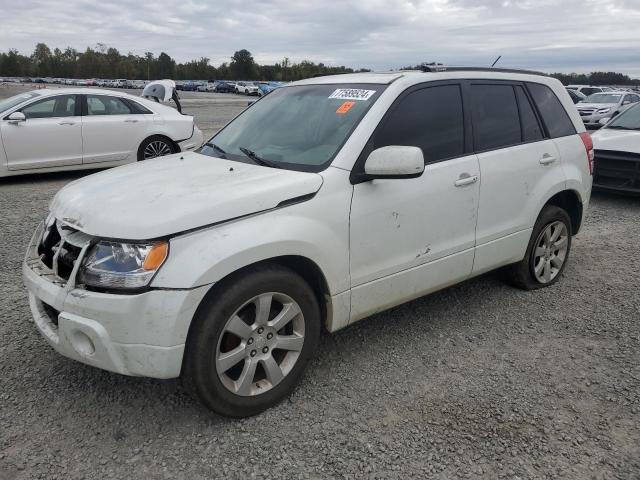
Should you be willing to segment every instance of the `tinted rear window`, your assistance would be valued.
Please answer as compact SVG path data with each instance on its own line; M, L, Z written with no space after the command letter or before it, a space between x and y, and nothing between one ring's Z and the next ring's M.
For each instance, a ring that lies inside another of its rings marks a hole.
M521 135L520 122L514 89L511 85L491 84L474 84L471 89L472 97L472 114L474 129L474 140L475 150L480 151L495 149L521 143Z
M528 87L549 133L552 138L566 136L576 134L575 128L563 106L550 88L545 85L532 83L527 83Z

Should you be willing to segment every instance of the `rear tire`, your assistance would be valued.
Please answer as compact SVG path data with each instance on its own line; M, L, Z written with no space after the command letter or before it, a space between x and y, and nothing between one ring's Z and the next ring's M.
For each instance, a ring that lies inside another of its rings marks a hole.
M547 204L542 210L534 226L530 240L523 260L505 269L505 278L508 283L525 290L532 290L549 286L557 282L564 270L567 264L571 247L572 233L570 218L566 211L559 207Z
M317 348L321 324L319 304L313 291L298 273L277 265L267 265L252 268L230 277L207 295L195 316L186 345L183 378L186 387L210 409L225 416L244 417L255 415L278 403L291 393Z
M144 140L139 147L137 157L138 161L145 160L175 153L177 150L173 143L166 137L159 135L154 135Z

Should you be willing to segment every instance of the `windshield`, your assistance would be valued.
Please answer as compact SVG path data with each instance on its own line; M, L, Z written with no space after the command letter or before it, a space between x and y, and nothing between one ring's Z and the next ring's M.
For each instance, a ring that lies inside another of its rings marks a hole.
M610 104L614 104L619 102L623 94L605 94L599 93L597 94L593 94L582 100L582 103L591 103Z
M280 168L308 171L321 171L327 166L386 86L377 84L334 84L330 85L306 85L286 87L274 90L246 110L216 135L200 150L202 154L246 162L258 163L260 159ZM249 150L256 155L246 155Z
M632 106L626 110L612 120L607 126L607 128L612 128L634 130L640 130L640 104Z
M26 101L39 96L39 93L33 92L29 92L16 95L0 101L0 112L3 112L16 106Z

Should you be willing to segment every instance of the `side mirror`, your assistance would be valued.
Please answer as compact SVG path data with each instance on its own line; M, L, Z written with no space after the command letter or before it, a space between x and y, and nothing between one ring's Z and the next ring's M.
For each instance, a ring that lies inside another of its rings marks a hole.
M8 120L10 123L15 124L26 121L26 116L21 112L16 111L9 115Z
M410 146L385 146L372 151L368 157L364 165L365 175L369 178L389 179L414 178L421 176L424 171L424 157L421 148Z
M626 100L622 102L622 105L627 105L631 103L631 101L627 100Z

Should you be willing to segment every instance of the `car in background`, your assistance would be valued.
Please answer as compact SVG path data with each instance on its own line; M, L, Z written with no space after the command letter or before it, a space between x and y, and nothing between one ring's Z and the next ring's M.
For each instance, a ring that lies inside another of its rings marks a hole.
M258 95L259 90L257 84L250 82L241 81L236 83L235 89L237 94L254 95Z
M576 104L585 99L586 97L585 95L581 93L576 90L573 90L568 88L566 89L574 104Z
M233 83L224 81L220 81L215 84L214 91L220 93L234 93L235 91L235 86Z
M565 88L572 90L578 91L586 96L588 96L595 93L599 93L612 90L607 87L601 87L581 85L570 85Z
M171 107L129 94L89 88L36 89L0 101L0 177L5 176L66 170L109 167L183 151L194 150L202 145L202 132L196 127L192 116L183 115Z
M640 195L640 102L630 106L610 121L592 136L595 150L595 163L593 187L600 190L613 191L620 193Z
M197 91L202 92L215 92L216 90L216 86L218 82L205 82L197 87Z
M258 90L259 88L258 95L261 96L266 95L276 89L286 85L282 82L272 81L267 81L265 82L257 82Z
M640 101L640 95L626 92L612 91L614 92L596 93L591 95L575 105L585 125L589 128L598 128L602 126L601 120L605 118L611 118L614 112L622 107L636 103Z

